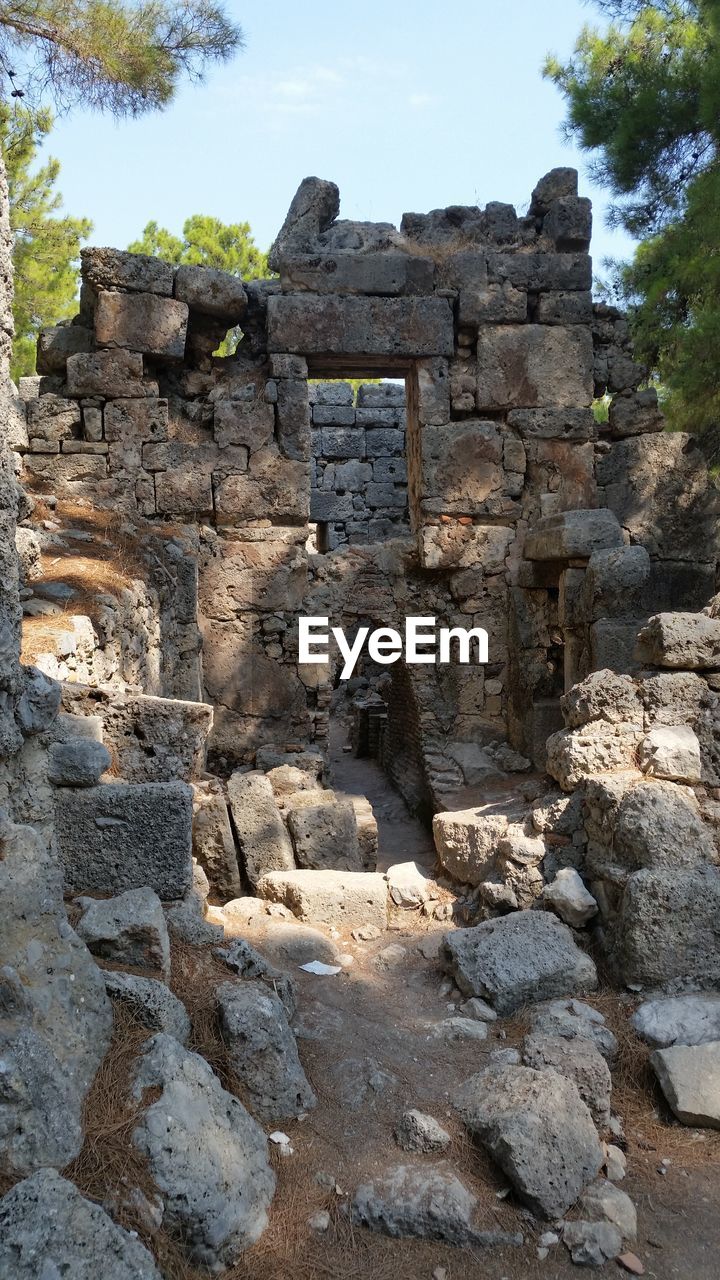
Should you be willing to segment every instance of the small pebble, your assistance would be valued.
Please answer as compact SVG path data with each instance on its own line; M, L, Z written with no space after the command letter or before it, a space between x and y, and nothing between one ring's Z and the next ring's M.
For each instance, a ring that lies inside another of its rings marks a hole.
M323 1232L327 1231L330 1225L330 1215L328 1211L324 1210L320 1210L312 1214L308 1220L308 1225L310 1229L316 1232Z

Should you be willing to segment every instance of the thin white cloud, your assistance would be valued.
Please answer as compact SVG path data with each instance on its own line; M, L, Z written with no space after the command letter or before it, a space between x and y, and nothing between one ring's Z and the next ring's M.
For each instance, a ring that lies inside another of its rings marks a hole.
M434 95L426 93L413 93L408 96L407 102L409 106L414 109L421 109L431 105L438 100Z

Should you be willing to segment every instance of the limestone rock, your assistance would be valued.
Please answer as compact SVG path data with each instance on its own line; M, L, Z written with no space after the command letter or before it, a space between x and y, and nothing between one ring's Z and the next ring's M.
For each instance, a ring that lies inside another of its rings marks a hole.
M256 1241L267 1226L268 1210L275 1191L275 1178L269 1164L265 1135L239 1101L224 1090L206 1062L162 1032L148 1041L135 1073L134 1096L141 1101L146 1090L159 1091L159 1096L146 1107L133 1134L133 1143L147 1159L149 1171L165 1203L163 1226L181 1242L192 1263L216 1273L235 1264L243 1250Z
M471 809L437 813L433 820L433 834L439 862L450 875L462 883L477 885L484 881L494 869L498 843L507 833L510 823L521 818L522 812L517 804L501 805L494 804Z
M270 781L262 774L235 772L228 781L228 797L234 826L236 831L247 876L253 889L257 889L259 880L269 872L295 869L295 863L291 842L281 818Z
M383 931L387 928L387 885L381 873L298 870L292 871L273 871L263 876L257 887L262 896L288 906L297 917L314 923L349 930L371 922Z
M606 1221L612 1223L619 1231L624 1241L633 1242L637 1237L637 1215L635 1207L630 1197L612 1182L601 1178L589 1186L581 1196L580 1207L585 1217L591 1221Z
M720 1129L720 1039L692 1046L676 1045L667 1048L655 1050L650 1056L650 1062L656 1074L664 1094L673 1112L682 1123L693 1126Z
M172 293L175 267L152 255L137 254L105 247L92 246L81 250L81 257L83 277L93 289L124 290L156 294L170 297Z
M84 738L77 738L64 742L55 742L51 744L48 755L48 780L57 786L86 787L97 785L101 775L111 765L111 755L103 743Z
M639 751L639 764L644 773L651 777L691 784L699 782L702 774L700 744L694 731L686 725L658 726L651 729L641 744Z
M702 670L720 667L720 619L697 613L670 612L653 616L639 634L637 652L639 660L652 666L691 670Z
M351 1217L355 1223L392 1237L411 1237L436 1240L455 1245L485 1245L521 1243L522 1238L499 1232L484 1232L472 1225L477 1203L476 1197L465 1188L446 1164L416 1168L410 1165L401 1165L357 1189L351 1205Z
M594 1222L578 1220L566 1224L563 1230L563 1240L570 1253L572 1260L576 1265L601 1266L607 1261L613 1260L620 1254L622 1247L622 1236L617 1227L608 1221Z
M549 913L528 911L485 922L472 928L455 930L444 937L449 970L463 993L487 1000L499 1014L509 1014L526 1003L593 990L598 985L594 963L575 944L570 929Z
M183 1004L168 988L163 982L133 974L104 970L103 974L107 994L115 1001L122 1002L140 1024L155 1032L165 1032L182 1044L186 1044L190 1034L191 1025L189 1016Z
M543 898L556 912L565 923L576 928L581 927L597 914L598 906L596 901L586 888L578 872L572 868L562 868L557 873L553 882L545 887Z
M634 869L646 867L680 867L715 861L716 856L711 834L700 817L696 800L692 793L670 782L644 782L629 789L621 798L614 823L613 856L618 864Z
M430 899L437 891L437 886L430 876L414 862L404 862L389 867L385 875L391 899L396 906L410 908L419 906Z
M530 1025L532 1032L562 1038L571 1041L578 1037L592 1041L607 1061L611 1063L617 1052L617 1040L605 1023L605 1019L601 1013L583 1001L571 1000L556 1000L534 1006L530 1011Z
M571 688L560 700L567 725L571 728L579 728L596 719L616 724L627 723L643 725L643 706L637 685L629 675L617 674L609 670L593 671L583 680Z
M83 789L63 789L57 793L55 814L57 846L69 891L110 893L149 886L164 900L180 899L191 881L191 846L192 792L184 783L151 783L132 785L114 783Z
M561 730L551 735L547 741L547 770L565 791L571 791L587 778L596 774L634 768L638 747L643 737L642 724L623 723L608 723L604 721L593 721L581 728Z
M302 868L316 870L361 871L362 867L354 807L350 800L338 800L328 803L305 803L301 806L288 807L287 820L297 863ZM314 796L313 791L305 795Z
M87 1093L111 1040L112 1011L101 975L85 946L68 924L63 905L61 871L34 829L12 825L5 819L0 830L0 993L0 1045L5 1083L0 1111L0 1171L21 1177L44 1165L62 1168L77 1155L82 1144L82 1107Z
M404 1113L395 1131L395 1139L403 1149L414 1152L427 1153L447 1150L451 1142L451 1137L433 1117L416 1110L409 1110Z
M77 926L77 932L93 954L113 962L157 971L167 980L170 972L170 950L169 937L160 899L151 889L143 888L128 891L114 898L98 900L83 897L78 900L84 912Z
M174 293L176 298L187 304L190 310L220 318L229 326L238 324L246 312L248 303L247 295L239 278L227 272L200 265L179 266L175 273Z
M188 316L188 308L185 303L146 293L137 294L110 292L100 292L95 313L95 338L99 347L119 348L171 359L182 359L184 355Z
M162 1280L151 1255L136 1237L115 1224L102 1207L82 1196L73 1184L60 1177L54 1170L45 1168L17 1184L0 1202L0 1274L10 1280L53 1280L64 1275L75 1280L96 1280L100 1274L104 1280Z
M299 1060L296 1043L280 999L263 984L255 981L223 983L216 992L221 1026L230 1064L247 1095L249 1107L259 1120L269 1124L283 1119L296 1117L317 1104Z
M241 882L236 848L225 799L221 794L205 794L195 787L195 800L192 835L193 841L193 855L204 869L214 893L224 900L238 898L241 892Z
M460 1090L456 1105L466 1126L502 1168L515 1188L533 1211L551 1219L561 1217L596 1177L602 1165L603 1153L590 1113L581 1099L574 1083L552 1071L537 1071L525 1066L508 1066L488 1070L470 1078Z
M578 1036L570 1040L562 1037L536 1031L524 1038L522 1056L524 1064L537 1070L552 1069L574 1082L582 1099L588 1108L596 1124L601 1127L607 1125L610 1117L611 1077L607 1063L593 1041Z
M630 1019L635 1030L645 1042L656 1047L664 1048L675 1044L692 1046L712 1041L720 1041L720 995L706 994L688 994L675 997L654 999L641 1004Z
M15 710L15 718L24 736L36 735L48 729L57 716L61 698L61 686L57 681L46 676L35 667L22 667L23 686L21 694Z

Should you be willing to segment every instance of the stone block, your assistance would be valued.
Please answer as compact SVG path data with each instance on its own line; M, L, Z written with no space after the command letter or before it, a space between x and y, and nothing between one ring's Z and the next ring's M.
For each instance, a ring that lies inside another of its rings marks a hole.
M134 399L116 399L106 405L104 415L105 439L111 443L122 443L130 448L140 442L161 442L167 440L168 422L168 400L150 397L142 400Z
M226 803L223 794L207 794L196 787L193 824L193 855L206 873L212 892L224 900L235 899L241 895L242 889L236 848Z
M700 744L694 731L686 725L658 726L651 729L641 744L639 751L639 764L644 773L649 776L693 785L700 782L702 770Z
M355 425L355 409L353 405L340 405L316 403L312 409L312 416L313 424L317 426L325 426L350 427Z
M434 427L424 427L421 436L422 471L421 494L423 510L439 514L444 512L477 516L493 510L493 504L505 492L505 474L503 466L503 440L496 423L470 420Z
M585 249L589 246L592 230L592 203L587 197L565 196L557 199L552 202L543 222L543 232L553 240L557 248L567 250Z
M316 522L344 522L352 519L354 511L352 493L347 493L340 495L333 491L325 491L313 489L310 496L310 520Z
M308 397L308 386L306 381L285 379L279 382L277 392L277 416L278 442L282 453L287 457L302 460L308 459L310 455L310 415Z
M661 989L678 980L685 986L717 987L720 982L720 872L716 867L662 868L637 870L627 880L617 919L608 940L611 954L618 975L625 983L638 983L650 989Z
M29 401L26 407L28 434L34 445L39 441L56 443L79 435L81 416L80 406L76 401L53 395L44 395L35 400Z
M365 438L364 455L369 458L382 457L399 457L405 452L405 432L401 430L385 429L375 429L367 429ZM358 456L354 451L343 456Z
M95 313L95 338L99 346L125 349L164 358L181 360L184 355L189 311L186 303L150 294L130 294L103 292L99 295Z
M357 404L359 408L402 408L405 404L405 387L403 382L384 381L376 384L372 383L361 384L357 392ZM439 370L435 366L443 366L447 374L447 367L444 361L433 362L425 360L420 367L429 376L439 376Z
M170 941L160 898L150 889L144 887L130 890L109 899L96 900L91 898L78 898L83 914L77 925L77 932L93 955L113 963L158 971L165 981L170 977Z
M260 519L281 525L297 525L307 521L309 512L310 463L280 457L276 450L268 447L259 450L253 455L251 470L248 475L236 474L218 478L215 487L215 506L218 522L234 524Z
M96 289L116 289L156 294L168 297L172 296L175 267L154 256L138 254L100 247L81 249L81 267L83 280Z
M432 259L389 250L364 255L353 253L288 255L282 262L281 277L284 290L291 292L306 290L316 294L352 294L394 296L431 294L433 290L435 267Z
M298 866L305 869L324 870L360 871L363 867L359 846L357 824L353 803L349 800L325 800L325 793L320 793L323 798L323 803L288 804L286 816ZM315 793L302 793L314 797Z
M638 637L636 656L642 662L652 666L674 669L703 670L720 668L720 619L701 614L678 613L660 613L651 618Z
M292 871L274 871L262 877L257 887L260 896L283 903L300 919L346 931L367 924L373 924L383 931L387 928L387 884L381 873L359 872L296 870Z
M534 292L553 291L559 292L576 291L589 291L592 287L592 261L588 253L552 252L508 253L492 251L487 254L488 281L495 283L507 280L517 288Z
M287 1119L295 1119L316 1106L317 1100L308 1082L299 1059L296 1042L280 997L260 981L224 982L216 989L220 1025L230 1067L240 1084L251 1111L260 1122L269 1125Z
M576 169L569 167L555 167L539 180L532 192L530 206L530 216L545 216L551 207L553 202L561 198L572 197L577 197L578 191L578 173Z
M354 402L354 391L351 383L340 380L334 380L325 382L311 384L308 388L311 403L319 405L337 405L352 406ZM271 356L271 362L276 358Z
M65 374L66 363L68 356L79 353L88 353L93 350L94 342L92 331L80 325L65 323L41 331L38 338L36 364L38 373L42 375Z
M591 666L595 669L609 669L618 673L635 673L639 668L640 664L635 656L637 643L637 637L645 619L638 618L633 620L601 619L593 623L589 629Z
M142 384L143 370L143 359L139 352L120 350L99 351L89 354L78 353L67 358L67 389L71 396L140 397L147 395L147 388Z
M113 755L120 773L126 782L172 782L178 779L188 782L198 777L205 767L205 753L213 719L213 708L206 703L163 698L106 688L98 689L76 684L64 683L62 690L64 711L93 720L98 718L102 726L102 739Z
M438 525L425 525L420 532L420 554L423 567L429 569L474 567L480 564L489 573L502 571L514 535L512 529L498 525L467 525L455 523Z
M275 426L275 413L272 405L254 397L245 399L224 399L216 401L214 409L214 437L217 444L223 449L229 445L246 447L251 453L269 444L273 438Z
M85 482L95 482L107 478L107 461L105 457L92 454L53 455L25 454L24 465L27 471L36 478L58 486L73 485Z
M551 291L540 293L534 319L537 323L552 325L591 325L593 318L592 296L590 291L565 292Z
M508 425L517 430L521 438L528 440L535 439L586 441L594 441L598 435L598 424L591 409L560 409L547 408L511 410L508 414L507 419Z
M624 546L623 532L613 512L607 509L588 510L566 511L541 518L526 537L524 549L525 558L529 560L564 560L589 558L596 551Z
M191 851L192 793L187 785L179 783L109 784L82 790L63 789L56 794L55 836L68 890L75 893L86 891L111 894L149 885L163 900L180 899L190 884L192 871Z
M239 277L211 267L199 265L187 265L178 267L175 273L174 294L175 298L186 304L190 310L219 318L231 326L239 324L247 309L247 295Z
M352 427L335 427L325 426L322 431L322 455L327 458L363 458L366 453L366 434L364 428Z
M628 392L615 396L610 403L608 419L611 438L618 439L647 433L661 432L664 428L664 417L658 405L656 389L648 388L642 391Z
M292 845L282 820L270 781L263 774L235 772L228 781L228 799L244 869L251 886L255 889L266 873L284 871L295 867Z
M268 342L270 351L285 351L312 354L412 356L451 355L454 349L453 320L451 308L445 299L429 298L367 298L330 296L319 298L304 297L300 295L275 295L268 300Z
M667 1100L676 1117L684 1124L702 1128L720 1129L720 1040L704 1044L689 1046L676 1045L668 1048L657 1050L651 1054L650 1061Z
M531 324L519 326L488 326L479 330L477 351L478 409L496 410L507 408L579 408L591 405L593 390L592 367L593 359L592 338L589 330L579 326L564 327Z
M213 510L213 496L211 478L188 467L188 468L158 473L155 479L156 508L159 514L190 516L210 515Z

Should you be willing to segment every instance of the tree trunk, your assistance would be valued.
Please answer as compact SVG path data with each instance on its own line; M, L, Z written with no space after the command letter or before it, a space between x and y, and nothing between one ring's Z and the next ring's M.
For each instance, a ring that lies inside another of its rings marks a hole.
M15 753L22 744L23 739L14 719L14 710L21 687L19 660L21 613L19 601L19 571L15 540L19 493L9 441L11 423L15 412L14 389L10 380L10 364L14 330L12 310L13 291L12 241L7 178L4 158L0 150L0 758Z

